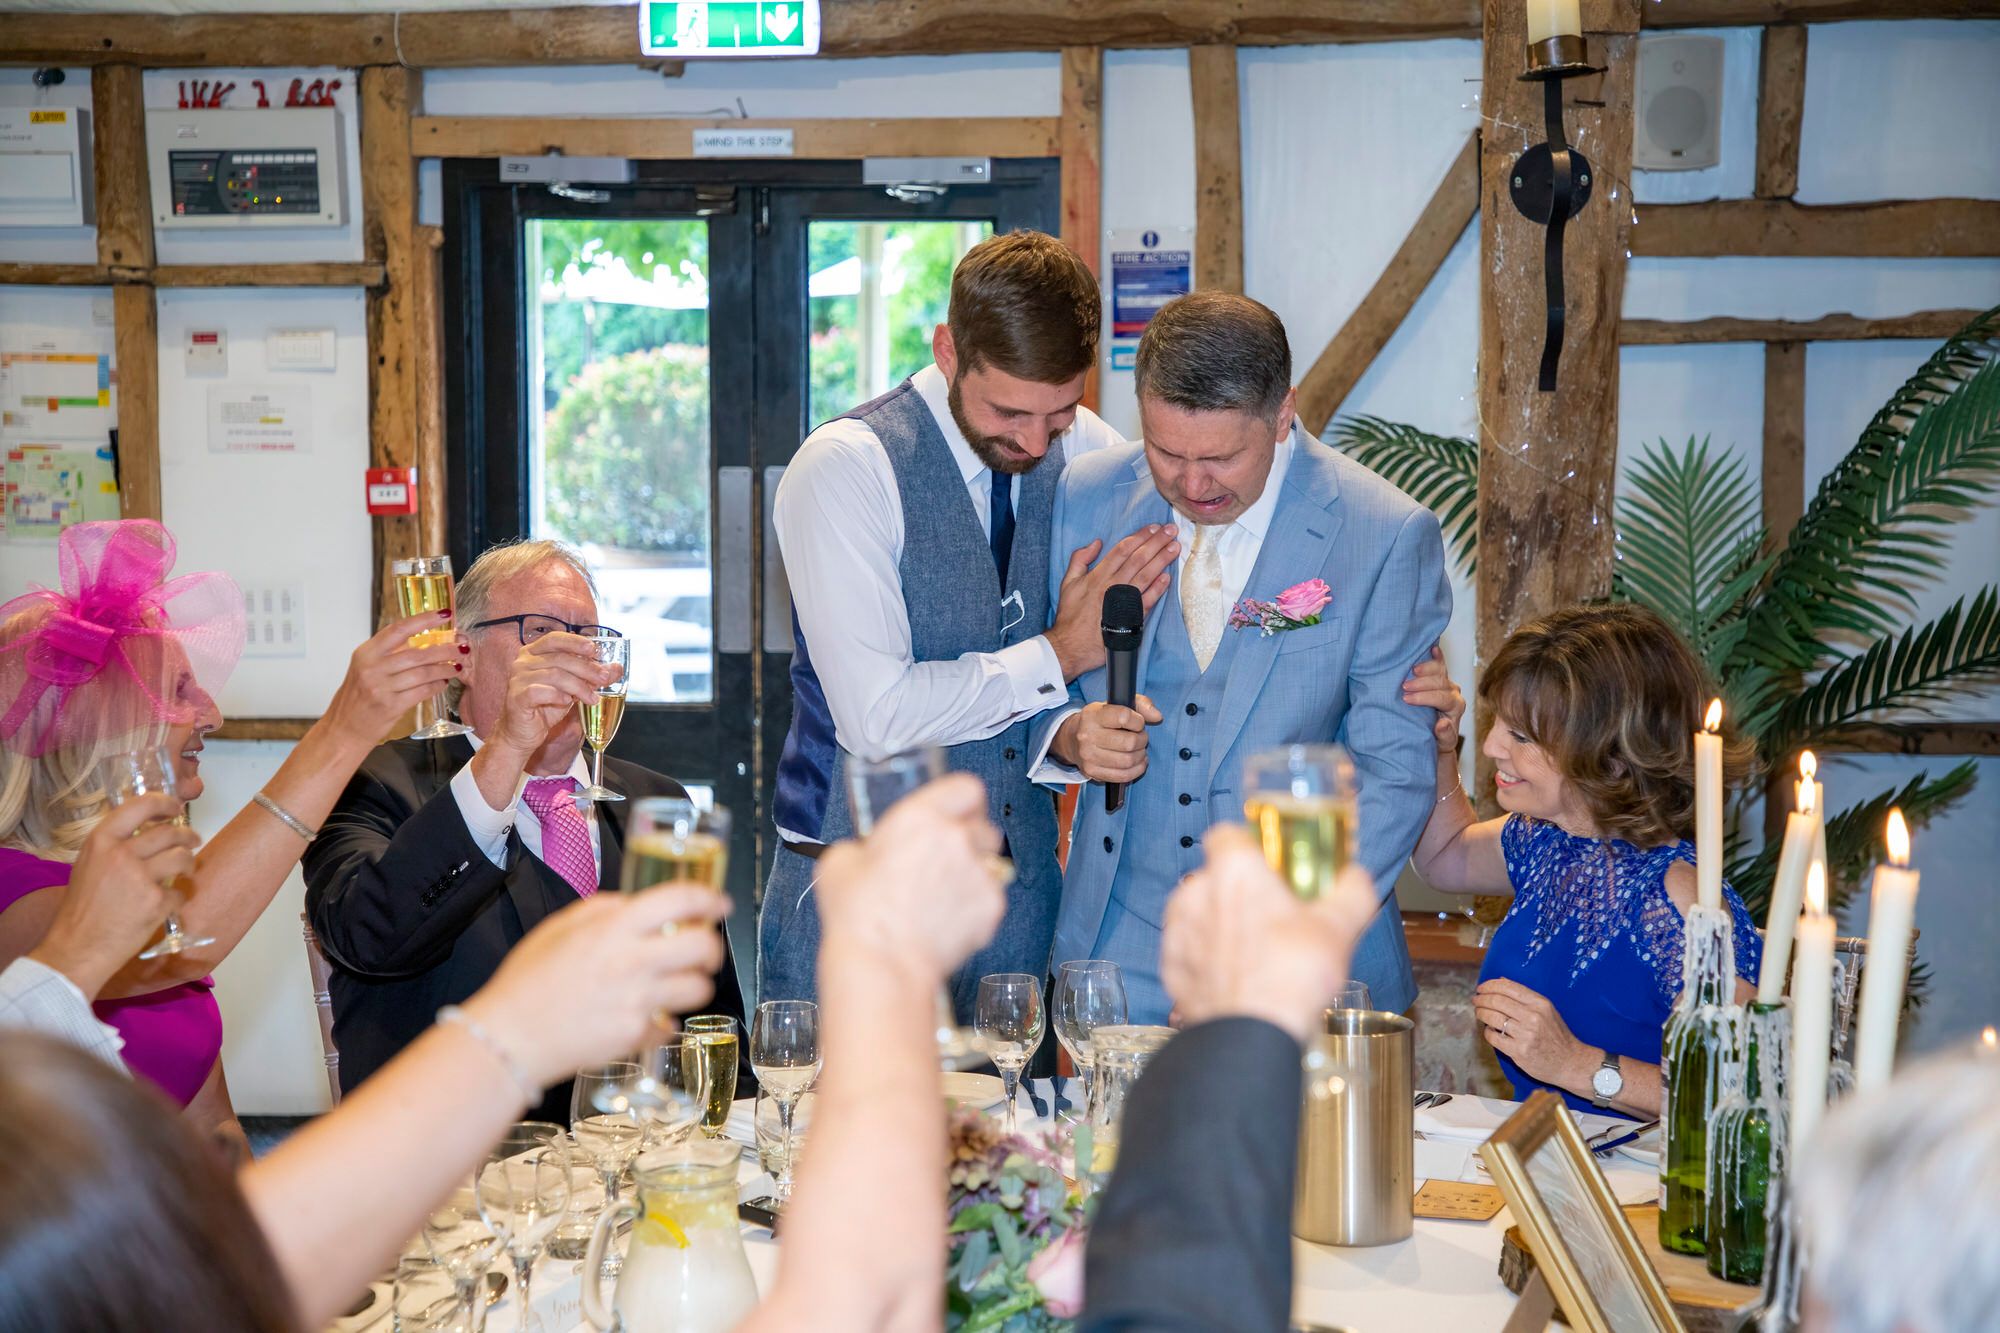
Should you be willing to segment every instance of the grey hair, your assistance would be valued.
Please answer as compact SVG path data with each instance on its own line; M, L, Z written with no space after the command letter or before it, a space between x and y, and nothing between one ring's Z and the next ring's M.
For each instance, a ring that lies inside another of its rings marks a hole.
M1140 400L1150 397L1190 412L1241 411L1273 422L1291 386L1291 353L1284 327L1275 312L1251 298L1223 292L1199 292L1178 297L1161 306L1147 326L1137 349L1134 367L1135 390Z
M486 617L493 590L509 579L552 560L566 564L582 577L594 601L599 594L594 578L581 550L559 539L522 539L501 542L482 552L456 582L454 619L461 634ZM447 705L456 713L465 686L461 679L455 679L446 686Z
M1906 1065L1888 1086L1839 1106L1812 1137L1797 1172L1798 1217L1806 1249L1806 1290L1825 1333L1896 1333L1900 1330L1959 1330L1988 1326L2000 1296L2000 1103L2000 1050L1978 1042Z

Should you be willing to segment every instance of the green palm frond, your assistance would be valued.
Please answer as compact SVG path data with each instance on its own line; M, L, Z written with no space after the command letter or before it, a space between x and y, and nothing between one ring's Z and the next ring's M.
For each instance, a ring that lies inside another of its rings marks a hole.
M1851 452L1828 474L1786 543L1734 649L1732 664L1756 664L1778 672L1810 671L1833 655L1824 635L1842 631L1874 637L1896 632L1909 601L1909 583L1936 575L1942 569L1947 542L1937 531L1957 520L1958 512L1990 500L2000 488L2000 307L1985 313L1940 347L1874 417Z
M1712 667L1719 665L1740 635L1741 609L1772 563L1761 554L1765 535L1759 520L1759 501L1740 460L1710 453L1708 440L1691 440L1678 452L1664 441L1646 448L1631 469L1629 491L1618 499L1613 597L1647 605L1674 626Z
M1968 759L1933 781L1927 771L1919 773L1899 790L1885 791L1830 818L1826 829L1829 870L1829 910L1839 910L1869 869L1886 855L1883 839L1888 810L1899 807L1913 829L1922 827L1964 798L1976 784L1976 764ZM1768 914L1769 897L1781 843L1773 838L1755 856L1732 863L1725 872L1755 919L1762 922Z
M1967 602L1962 597L1929 624L1908 629L1894 639L1882 639L1836 666L1789 699L1764 739L1772 753L1786 753L1799 747L1839 739L1844 729L1872 720L1882 712L1940 703L1962 688L2000 681L2000 587L1988 586Z
M1451 551L1469 573L1475 568L1478 444L1470 439L1434 435L1407 425L1365 415L1341 418L1328 429L1326 442L1382 476L1436 513Z

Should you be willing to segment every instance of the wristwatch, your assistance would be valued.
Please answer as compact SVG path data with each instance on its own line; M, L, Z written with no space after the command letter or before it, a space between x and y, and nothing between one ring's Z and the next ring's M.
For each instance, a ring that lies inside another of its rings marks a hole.
M1610 1104L1623 1090L1624 1080L1620 1065L1620 1058L1617 1054L1607 1051L1601 1064L1592 1077L1593 1104L1600 1108L1608 1108Z

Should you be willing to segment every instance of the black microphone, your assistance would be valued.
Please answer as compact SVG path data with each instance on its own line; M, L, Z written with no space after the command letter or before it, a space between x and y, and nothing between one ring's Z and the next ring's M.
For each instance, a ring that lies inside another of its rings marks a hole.
M1134 706L1136 690L1136 660L1143 633L1144 610L1139 588L1128 584L1117 584L1106 589L1102 607L1102 634L1107 653L1107 703L1130 708ZM1107 783L1104 788L1106 813L1116 812L1123 805L1124 783Z

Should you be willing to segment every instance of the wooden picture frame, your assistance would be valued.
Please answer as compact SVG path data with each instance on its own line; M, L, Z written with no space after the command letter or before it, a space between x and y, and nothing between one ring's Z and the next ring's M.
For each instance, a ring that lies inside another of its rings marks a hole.
M1527 1239L1538 1267L1570 1325L1581 1333L1685 1333L1666 1290L1561 1099L1543 1090L1534 1095L1478 1149Z

